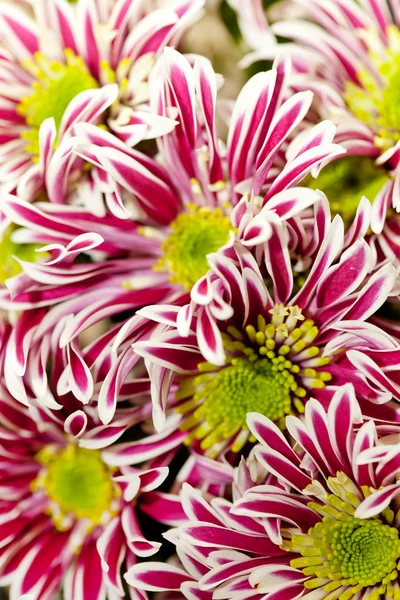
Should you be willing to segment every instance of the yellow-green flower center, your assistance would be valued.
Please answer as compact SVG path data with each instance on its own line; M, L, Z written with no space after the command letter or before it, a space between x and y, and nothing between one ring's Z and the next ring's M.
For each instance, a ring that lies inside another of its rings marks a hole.
M318 189L325 193L329 201L333 213L341 215L346 224L351 224L356 212L362 196L366 196L368 200L373 201L378 193L389 179L388 175L385 170L377 166L372 158L357 156L342 157L330 163L322 170L317 178L308 177L305 182L311 189Z
M187 399L177 410L182 414L188 415L182 425L182 429L189 431L187 443L201 439L201 448L211 455L218 451L218 446L235 435L231 450L238 452L248 440L253 441L246 424L246 413L253 411L260 412L284 428L286 415L305 411L303 400L307 394L307 388L323 388L332 375L320 368L330 363L329 357L322 357L319 348L312 343L319 333L312 320L305 320L298 307L285 307L278 305L269 312L273 315L269 323L260 315L256 327L248 325L243 333L230 325L222 336L226 353L226 364L222 368L208 363L198 364L199 374L181 379L177 399Z
M352 83L347 83L344 98L349 108L355 116L372 128L376 135L375 144L384 151L400 140L400 31L394 24L387 29L388 43L386 52L382 55L371 49L370 58L380 76L381 82L366 67L361 69L358 74L361 83L361 87ZM366 40L368 44L368 35L371 39L369 44L374 47L373 32L367 32ZM382 43L378 41L378 46Z
M18 107L18 112L25 117L29 129L23 132L22 136L27 142L27 151L35 155L39 153L38 138L39 127L45 119L53 117L58 131L65 111L69 104L77 95L86 90L98 87L98 83L91 75L82 59L69 50L65 52L66 63L51 61L39 53L35 54L34 60L24 61L24 67L32 73L36 79L32 86L32 93L22 99Z
M163 256L159 261L156 268L160 270L167 270L170 274L170 281L183 285L186 289L190 289L199 279L207 273L209 266L206 258L208 254L215 252L228 242L230 231L233 229L229 218L225 216L220 208L215 209L203 208L191 208L189 212L181 213L170 225L172 232L162 245Z
M326 517L308 532L308 536L304 536L311 545L306 545L302 551L302 555L307 558L308 566L303 569L308 575L312 574L319 578L328 579L334 583L325 585L325 591L332 591L343 586L355 586L358 590L378 584L385 586L398 577L397 565L400 555L400 541L397 529L383 523L379 519L361 520L346 515L342 522ZM352 597L344 594L337 597L343 599ZM293 567L300 562L295 559L292 563Z
M10 226L5 232L0 240L0 283L4 284L7 279L19 274L22 271L20 265L14 257L16 257L24 261L31 262L35 262L47 255L47 253L38 253L35 251L41 247L35 244L18 244L12 241L12 235L16 228L14 226Z
M39 476L38 485L45 490L49 499L56 505L57 509L54 513L55 524L60 524L62 528L63 517L71 515L75 518L88 519L94 525L101 523L105 515L110 510L113 499L116 494L116 489L112 480L109 467L103 462L99 451L81 448L75 445L70 445L63 449L55 449L50 446L46 447L38 454L37 459L45 468Z
M310 494L316 493L321 502L311 502L307 505L321 516L321 520L305 534L292 535L290 541L282 543L284 549L302 556L291 561L291 566L302 570L309 579L303 584L307 590L319 590L321 600L349 600L368 587L367 596L370 600L378 600L382 597L387 598L398 598L393 592L392 582L398 578L398 562L400 558L400 543L398 529L390 525L395 515L388 507L378 518L364 519L355 518L354 514L357 507L370 492L369 488L363 487L362 492L342 473L338 473L336 477L330 477L327 481L327 485L334 493L325 495L313 487L314 483L308 486Z
M216 373L204 383L200 392L205 402L196 412L196 417L205 417L210 427L216 429L222 424L221 430L224 436L232 435L245 424L247 412L256 410L276 422L291 411L291 391L297 391L297 385L292 371L294 366L281 355L273 358L256 358L250 361L247 357L232 359L229 366Z

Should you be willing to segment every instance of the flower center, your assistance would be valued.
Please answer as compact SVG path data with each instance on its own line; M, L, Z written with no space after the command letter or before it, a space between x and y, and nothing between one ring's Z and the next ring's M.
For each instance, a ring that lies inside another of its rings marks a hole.
M365 67L360 70L358 74L361 86L350 83L346 84L344 98L349 108L357 118L364 122L374 130L376 135L375 142L378 148L385 150L394 145L400 138L400 31L395 25L387 27L387 49L383 52L379 52L375 49L370 51L370 58L379 76L374 75L371 70ZM365 41L371 48L380 46L381 42L374 39L372 32L367 32Z
M69 104L77 95L86 90L98 87L98 83L89 72L81 57L77 56L70 50L65 50L66 64L48 59L40 53L36 53L33 60L25 61L23 66L37 79L32 85L32 94L23 98L18 106L18 113L25 117L29 129L21 134L27 142L27 151L35 155L39 155L39 147L38 134L40 126L45 119L53 117L58 131L65 111Z
M361 197L365 196L372 202L385 183L389 181L389 177L383 169L375 165L374 161L370 157L348 156L331 162L324 168L316 179L311 177L307 178L306 183L311 189L318 189L326 194L333 212L340 215L346 224L351 224L356 213Z
M397 528L389 526L386 521L393 522L393 512L387 509L381 514L382 518L360 519L354 517L355 510L364 497L350 480L342 473L338 473L336 478L330 477L327 481L327 486L336 493L319 496L322 503L311 502L307 505L323 518L305 534L294 535L289 542L282 545L286 550L300 554L302 558L296 558L291 561L291 567L302 569L304 575L311 577L304 584L308 590L324 590L327 594L319 597L334 598L338 600L348 600L365 588L378 585L368 597L377 600L382 595L386 598L392 597L389 592L393 589L391 582L398 577L398 561L400 557L400 542ZM363 489L363 493L368 495L369 489ZM308 488L313 492L311 484Z
M296 386L295 379L291 371L294 367L282 356L276 356L271 360L267 358L256 359L251 361L246 358L231 359L231 365L218 372L209 380L205 382L201 390L204 401L203 405L196 411L197 416L204 417L212 428L216 428L222 423L222 432L224 437L232 435L245 423L247 412L256 410L275 421L289 413L291 408L291 388Z
M32 244L18 244L12 241L11 237L16 228L14 226L10 226L3 235L0 241L0 255L1 259L0 264L0 283L4 284L7 279L19 274L22 270L20 265L14 257L16 257L24 261L31 262L37 262L40 257L42 258L48 254L46 253L37 254L36 250L40 248L40 245Z
M306 574L329 579L334 582L334 586L328 584L326 591L343 586L356 586L360 589L378 584L386 585L397 577L397 562L400 557L400 542L397 529L383 523L378 519L362 520L347 516L344 522L339 522L327 517L314 527L310 529L307 536L312 545L305 547L302 551L303 556L309 557L309 565L303 570Z
M111 478L111 474L109 469L102 460L100 452L96 450L88 450L72 444L63 449L56 450L51 446L46 446L37 456L37 460L46 468L40 474L36 484L45 490L49 499L56 505L55 518L55 524L62 525L65 516L71 515L76 518L87 518L95 525L101 523L105 515L110 509L117 490Z
M331 378L330 373L319 369L330 362L329 357L320 357L320 349L312 343L319 333L312 320L305 320L298 307L285 307L278 305L270 311L272 318L268 324L263 316L259 316L257 326L248 325L243 333L231 325L223 335L224 347L226 351L226 365L221 368L208 363L199 363L198 368L201 373L181 380L176 399L188 399L176 409L182 414L189 414L182 425L182 429L190 431L186 442L201 440L201 448L211 455L218 451L218 445L235 436L231 449L238 453L248 440L253 441L247 428L246 419L247 412L256 411L262 413L284 428L286 415L304 411L303 399L307 394L306 388L323 388ZM299 320L304 322L297 327Z
M203 276L207 273L209 266L206 258L208 254L215 252L228 242L230 233L233 229L229 218L225 216L220 208L215 209L203 208L197 209L193 207L190 211L179 215L170 225L172 232L162 245L163 256L159 261L156 268L160 270L168 270L171 274L170 281L178 283L189 289Z

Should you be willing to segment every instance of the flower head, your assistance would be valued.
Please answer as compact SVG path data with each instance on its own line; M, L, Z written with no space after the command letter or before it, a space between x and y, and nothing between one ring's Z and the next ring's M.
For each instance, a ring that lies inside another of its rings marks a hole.
M252 481L248 465L242 463L237 472L237 491L233 503L216 498L207 503L197 491L187 489L182 492L182 501L189 522L166 535L175 545L185 569L181 569L174 582L185 598L190 598L189 589L196 589L200 597L234 599L239 591L245 597L267 600L305 598L325 600L371 599L396 598L400 592L398 568L400 557L400 541L397 514L398 483L399 471L396 456L398 447L391 436L380 438L372 421L362 424L361 414L351 386L346 385L337 391L327 410L313 399L306 405L304 419L288 416L287 428L295 444L293 448L270 420L255 413L248 415L248 426L261 445L255 448L254 457L265 471L264 480ZM134 565L126 576L129 583L141 589L156 589L158 578L158 563Z
M343 224L338 215L333 221L320 219L327 209L326 198L316 210L317 216L308 244L297 237L288 225L277 225L269 240L257 249L258 262L243 245L238 244L209 258L212 270L193 287L190 303L180 307L155 306L142 309L139 314L163 324L165 330L133 345L136 352L161 368L173 371L180 388L175 394L176 410L184 416L181 428L189 432L187 442L197 443L210 454L217 454L224 448L239 451L252 437L246 425L246 413L258 410L284 428L286 415L303 413L305 404L310 396L329 398L333 387L351 380L364 398L380 404L391 398L382 387L375 388L367 367L360 367L364 357L365 363L378 356L382 369L397 346L397 342L375 326L365 322L387 298L394 283L395 271L390 264L378 268L367 244L363 239L354 240L343 252ZM160 398L154 394L154 415L160 419ZM369 401L362 408L368 411Z
M207 59L196 57L193 64L173 49L167 48L152 73L150 84L152 109L161 118L176 117L176 126L169 134L157 138L158 150L157 161L168 171L168 180L174 192L156 197L151 188L152 180L148 176L139 191L146 194L145 202L140 203L138 219L142 224L139 231L160 256L155 269L170 281L190 290L194 284L208 269L207 255L231 244L236 232L250 244L270 235L269 221L277 217L285 220L315 202L317 196L301 188L294 195L291 189L328 157L342 152L341 148L331 143L334 133L331 123L325 123L305 137L302 143L286 146L308 109L312 97L306 92L287 98L286 83L291 63L277 61L271 71L258 74L244 86L235 104L230 120L226 149L219 136L216 118L218 79ZM93 139L89 129L86 134L87 145L79 146L79 155L102 168L122 188L136 195L133 182L138 170L126 148L118 147L111 153L105 140Z
M124 565L135 564L138 555L144 557L155 553L161 544L145 539L139 524L137 508L164 480L168 472L166 466L137 468L121 466L118 448L113 446L111 437L92 436L91 441L80 436L77 428L85 429L84 412L72 414L65 422L56 414L33 407L29 409L14 400L2 385L0 404L0 435L2 445L0 510L2 514L1 551L1 585L9 585L11 598L19 598L25 593L35 600L50 599L63 587L65 598L84 597L89 589L94 598L123 596L121 573ZM145 596L134 596L143 600Z
M70 4L62 0L55 0L49 3L40 1L32 3L33 17L13 6L3 6L0 12L0 36L5 49L1 56L3 92L1 101L3 108L0 138L3 148L0 181L11 189L16 187L40 156L40 163L34 167L31 175L37 177L50 150L75 134L74 126L80 122L93 123L109 130L120 139L128 142L139 124L152 137L148 112L143 106L148 100L148 78L157 53L168 43L174 43L184 28L202 7L202 0L186 2L171 0L165 8L149 11L144 2L132 3L104 3L100 5L94 1L79 0Z

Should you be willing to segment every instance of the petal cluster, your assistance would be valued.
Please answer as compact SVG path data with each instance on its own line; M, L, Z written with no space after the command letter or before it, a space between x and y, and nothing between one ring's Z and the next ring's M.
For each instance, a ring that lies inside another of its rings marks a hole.
M154 562L134 566L127 574L127 580L139 589L154 590L170 574L168 589L180 590L185 598L225 598L246 597L258 599L335 598L396 598L400 591L397 568L400 552L396 499L399 493L398 483L390 484L398 473L398 462L393 455L397 446L390 437L381 437L372 421L362 424L361 412L350 384L337 391L327 411L319 402L312 400L306 405L304 421L288 416L287 427L296 446L292 447L279 430L270 420L256 413L249 413L248 426L259 442L252 457L237 469L233 502L218 498L207 501L195 490L187 486L181 492L182 503L188 522L165 534L176 546L181 563L179 570L173 565L167 567Z
M361 198L364 194L372 205L370 211L371 243L382 256L398 260L399 208L398 185L398 161L400 123L398 119L397 100L398 79L400 75L399 64L400 17L398 4L389 0L359 2L355 0L349 2L314 0L305 4L296 0L292 4L301 7L300 12L277 10L274 18L275 22L269 27L263 14L260 0L255 0L249 9L250 14L243 23L243 31L253 51L245 59L245 64L262 59L270 59L277 55L290 56L293 62L294 75L291 82L294 91L312 90L314 94L314 111L310 119L330 119L338 126L336 141L346 147L346 158L330 164L320 180L319 187L329 195L340 195L330 199L333 208L352 222ZM289 41L282 44L276 43L279 36ZM235 6L240 16L243 9Z

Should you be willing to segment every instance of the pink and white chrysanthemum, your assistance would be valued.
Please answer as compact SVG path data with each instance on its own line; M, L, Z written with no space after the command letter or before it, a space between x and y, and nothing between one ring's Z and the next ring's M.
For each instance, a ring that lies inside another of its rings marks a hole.
M147 455L157 455L151 436L140 445L134 443L129 453L126 445L113 445L113 428L102 433L93 427L91 436L85 431L94 421L89 411L73 411L69 417L33 406L29 409L13 399L2 385L0 389L1 491L0 510L1 516L0 539L0 582L2 586L10 586L10 600L16 600L26 593L31 600L51 600L62 587L65 600L117 598L124 595L121 576L124 569L135 563L138 556L146 557L155 553L161 545L157 542L147 541L141 530L138 508L155 494L154 490L164 481L168 473L168 467L143 463ZM146 594L132 588L130 596L133 600L145 600ZM121 418L115 422L114 434L119 427L122 432ZM163 507L163 516L168 522L168 505ZM141 462L143 466L136 468L125 465Z
M43 163L43 153L48 152L44 138L48 138L47 144L55 145L74 134L74 126L80 122L93 123L107 128L117 137L129 143L138 127L147 130L148 136L152 138L154 127L148 111L143 105L148 99L148 78L157 55L167 43L175 44L186 27L203 6L203 0L170 0L161 4L144 1L120 0L115 2L92 0L78 0L72 4L65 0L39 0L32 3L33 17L8 3L0 6L0 38L2 45L0 56L0 79L2 91L0 97L0 142L2 146L2 155L0 163L0 182L13 189L39 156ZM36 175L43 165L35 165L32 172Z
M363 238L354 239L344 251L344 225L339 215L331 223L328 203L325 197L316 208L308 238L301 238L302 219L273 226L273 234L265 244L257 246L256 257L240 243L208 257L212 268L192 289L190 303L182 306L159 305L138 310L138 315L159 322L159 329L150 337L133 343L134 351L146 359L153 382L154 422L161 429L170 381L179 383L178 391L173 393L177 411L183 415L182 429L188 431L188 442L197 444L212 455L227 450L239 451L252 438L246 424L246 413L257 410L283 427L286 415L304 412L304 404L315 395L328 401L336 387L350 381L354 383L365 413L382 419L399 420L399 409L392 397L399 399L400 382L394 369L399 357L397 341L380 328L368 322L387 299L395 283L395 268L390 264L376 266L372 251ZM157 380L165 382L162 391L158 390Z
M304 20L283 19L269 27L260 17L262 13L260 0L251 2L253 17L242 24L248 41L255 51L245 61L274 57L277 53L292 56L295 74L292 83L294 90L310 89L316 94L310 118L332 119L338 126L336 141L347 148L347 157L333 162L322 172L322 176L315 184L329 196L333 208L349 221L353 218L362 194L372 202L371 227L373 234L371 241L385 257L400 259L400 218L399 171L400 145L400 117L398 109L398 90L400 78L400 9L397 2L368 0L361 2L357 0L310 0L306 2L295 0L304 15ZM272 32L294 42L278 44L271 39ZM264 45L261 37L264 30Z
M175 544L182 563L182 568L156 563L138 564L128 571L126 579L134 589L152 590L174 589L190 600L234 599L275 600L383 600L400 598L400 579L399 575L400 545L398 514L399 478L398 444L390 437L379 439L373 421L362 424L361 413L351 385L346 385L336 392L327 411L314 399L307 404L303 420L293 416L287 417L287 429L294 443L293 448L273 422L255 412L248 416L248 426L261 445L255 448L255 457L268 474L262 482L253 483L250 470L244 463L239 467L237 492L233 504L217 497L208 504L197 491L188 489L182 494L182 500L189 522L166 535Z

